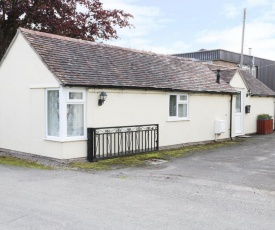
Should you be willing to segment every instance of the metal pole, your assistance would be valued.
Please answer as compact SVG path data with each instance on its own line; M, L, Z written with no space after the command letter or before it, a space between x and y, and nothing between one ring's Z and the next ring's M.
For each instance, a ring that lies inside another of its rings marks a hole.
M243 52L244 40L245 26L246 12L246 8L244 8L243 20L243 24L242 37L241 53L240 68L241 69L242 69L243 63Z

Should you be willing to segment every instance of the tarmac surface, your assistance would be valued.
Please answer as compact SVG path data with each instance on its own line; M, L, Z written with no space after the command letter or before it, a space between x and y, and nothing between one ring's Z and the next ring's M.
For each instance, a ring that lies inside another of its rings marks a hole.
M241 143L216 149L202 151L158 165L151 165L147 167L118 169L106 171L88 172L83 172L67 170L40 170L0 165L0 230L13 229L250 229L275 229L275 133L268 135L254 135Z

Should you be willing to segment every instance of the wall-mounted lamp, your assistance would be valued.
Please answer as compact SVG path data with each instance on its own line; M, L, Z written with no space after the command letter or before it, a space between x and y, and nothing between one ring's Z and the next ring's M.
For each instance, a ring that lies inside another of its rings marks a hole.
M102 91L99 96L100 97L98 101L98 105L100 106L104 104L104 100L105 101L107 97L107 93L103 91Z
M252 94L251 90L249 89L247 92L246 97L253 95Z

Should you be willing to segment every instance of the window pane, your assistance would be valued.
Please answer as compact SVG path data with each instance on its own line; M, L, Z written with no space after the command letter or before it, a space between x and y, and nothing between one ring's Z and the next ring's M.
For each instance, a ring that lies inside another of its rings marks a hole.
M81 92L69 92L69 99L81 99L79 100L83 99L83 93Z
M180 101L187 101L187 95L180 95Z
M68 137L77 136L83 136L84 134L84 105L82 104L68 104L67 107L67 135Z
M177 116L177 110L176 112L177 108L177 104L176 106L177 102L177 96L175 95L170 95L169 110L169 116Z
M54 90L52 91L47 91L47 129L48 133L46 134L49 136L59 136L59 92L58 90Z
M181 118L186 117L187 117L187 104L179 104L178 107L178 117L183 117Z
M236 112L239 113L241 112L241 94L239 93L236 97Z

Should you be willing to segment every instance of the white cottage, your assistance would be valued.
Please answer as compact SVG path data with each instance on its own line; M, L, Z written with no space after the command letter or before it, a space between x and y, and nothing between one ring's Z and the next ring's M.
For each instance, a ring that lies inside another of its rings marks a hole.
M246 134L257 133L257 125L256 121L259 114L268 114L272 116L274 115L274 102L275 92L273 91L253 76L248 72L243 70L235 69L224 69L220 71L221 78L232 86L239 93L236 97L235 106L233 117L234 121L234 128L233 126L235 136Z
M215 74L206 66L197 61L176 57L128 49L38 32L20 28L0 64L0 148L6 151L16 151L60 159L67 159L83 157L87 157L87 141L89 150L93 154L92 159L121 154L154 150L159 148L179 146L188 143L194 143L228 138L236 136L232 129L234 120L232 109L236 92L229 84L222 80L217 79Z

